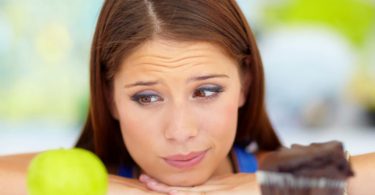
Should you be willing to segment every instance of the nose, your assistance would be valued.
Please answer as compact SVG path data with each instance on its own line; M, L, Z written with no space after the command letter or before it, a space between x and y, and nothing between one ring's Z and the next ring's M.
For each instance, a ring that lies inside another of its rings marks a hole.
M172 141L182 143L186 142L192 139L198 135L198 129L194 120L194 115L191 110L187 105L183 103L179 103L178 105L173 105L169 111L168 125L167 126L164 133L166 139Z

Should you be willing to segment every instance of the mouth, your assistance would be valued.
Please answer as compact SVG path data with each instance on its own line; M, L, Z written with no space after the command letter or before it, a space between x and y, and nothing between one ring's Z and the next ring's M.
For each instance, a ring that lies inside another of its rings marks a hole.
M167 164L180 169L185 169L193 167L199 164L204 158L205 157L208 150L203 150L205 151L193 152L192 152L186 155L180 154L168 156L163 158Z

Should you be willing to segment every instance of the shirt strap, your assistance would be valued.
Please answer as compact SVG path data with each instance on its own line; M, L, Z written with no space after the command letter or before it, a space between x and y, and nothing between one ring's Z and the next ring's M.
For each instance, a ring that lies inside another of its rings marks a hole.
M251 153L246 151L245 148L242 148L238 146L234 146L234 148L233 148L237 159L238 171L241 173L254 173L257 171L258 167L258 164L255 155Z
M118 174L118 175L124 177L129 178L133 178L133 168L126 166L122 165L119 167Z

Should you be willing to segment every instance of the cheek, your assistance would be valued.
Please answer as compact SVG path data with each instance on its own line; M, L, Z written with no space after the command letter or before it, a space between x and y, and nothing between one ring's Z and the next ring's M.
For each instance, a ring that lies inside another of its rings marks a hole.
M226 101L222 101L218 102L213 106L203 112L204 116L200 116L200 124L202 124L201 128L212 137L215 141L222 142L219 140L227 140L227 143L231 143L234 138L236 132L237 124L237 117L238 105L233 99L229 99Z
M155 153L152 150L156 145L160 144L159 134L156 128L160 126L160 121L154 113L152 116L148 116L147 112L143 112L138 108L134 105L128 104L123 106L124 109L119 108L119 119L121 128L122 136L124 140L126 147L128 151L135 160L139 158L143 158L148 155L141 155L147 153L151 154ZM132 112L125 112L130 110Z

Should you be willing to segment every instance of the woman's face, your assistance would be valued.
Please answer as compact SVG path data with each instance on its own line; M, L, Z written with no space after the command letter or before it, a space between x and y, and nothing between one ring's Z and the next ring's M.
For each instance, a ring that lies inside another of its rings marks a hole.
M145 173L158 180L170 185L187 186L198 185L213 176L222 173L228 160L227 155L232 146L236 132L238 108L244 103L244 96L242 92L240 77L237 63L218 47L212 44L204 42L178 42L155 39L142 45L122 62L121 67L114 79L114 101L112 111L114 116L119 120L124 141L127 149L132 157Z

